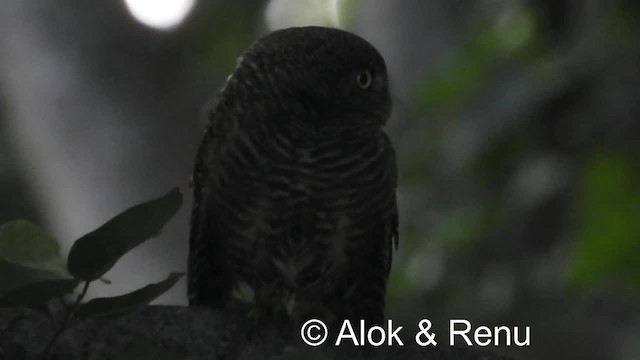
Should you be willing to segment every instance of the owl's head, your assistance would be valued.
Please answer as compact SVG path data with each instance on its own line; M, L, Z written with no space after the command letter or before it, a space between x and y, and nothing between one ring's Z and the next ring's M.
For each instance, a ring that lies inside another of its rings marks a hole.
M386 122L390 114L391 104L386 65L381 55L369 42L354 34L338 29L319 27L299 27L276 31L255 42L241 57L232 77L239 87L249 90L254 97L265 97L283 109L301 113L298 119L319 123L359 123L363 122L380 126Z

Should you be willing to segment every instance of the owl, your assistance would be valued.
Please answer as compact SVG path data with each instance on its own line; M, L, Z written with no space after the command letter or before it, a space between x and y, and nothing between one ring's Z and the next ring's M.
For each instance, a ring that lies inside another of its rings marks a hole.
M394 149L383 128L390 115L391 99L385 62L378 51L363 38L342 30L319 27L300 27L275 31L255 42L239 57L236 67L218 95L196 157L193 179L194 204L192 208L188 268L188 294L190 305L224 308L245 302L267 311L283 311L326 319L348 319L379 323L384 319L386 285L397 240L398 214L395 195L397 176Z

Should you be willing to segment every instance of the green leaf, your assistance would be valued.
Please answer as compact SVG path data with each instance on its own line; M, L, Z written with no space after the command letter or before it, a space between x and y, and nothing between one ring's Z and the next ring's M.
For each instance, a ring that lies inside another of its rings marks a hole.
M0 226L0 258L11 263L38 270L60 272L65 273L64 261L60 255L59 243L52 237L35 225L25 220L17 220Z
M14 289L0 296L0 303L2 304L11 305L32 306L45 303L54 298L59 297L70 293L74 290L78 283L78 279L52 279L31 283Z
M119 296L108 298L95 298L86 303L81 305L76 316L83 317L107 315L127 311L146 305L171 288L184 274L182 273L171 273L166 279L161 282L148 285L131 293Z
M640 168L637 164L635 157L622 154L595 155L586 165L575 206L578 222L577 239L570 276L571 280L582 286L593 286L604 281L640 290L640 263L637 258L640 253L640 242L637 237L640 232L640 223L637 218L640 211L640 195L637 191L637 185L640 181Z
M179 209L183 201L183 196L177 188L159 198L131 207L115 217L97 229L83 236L74 243L69 253L67 265L70 273L77 278L88 281L96 280L109 270L123 255L149 238L157 235L163 227Z
M18 220L0 225L0 292L36 281L47 279L67 277L67 273L63 259L60 255L58 242L40 228L25 220Z

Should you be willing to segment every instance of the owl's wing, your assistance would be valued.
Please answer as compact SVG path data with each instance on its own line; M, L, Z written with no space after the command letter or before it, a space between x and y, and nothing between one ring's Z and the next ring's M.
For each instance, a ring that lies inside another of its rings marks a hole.
M188 296L190 305L220 306L225 301L224 290L228 286L223 275L224 271L222 259L217 259L217 252L218 243L225 234L220 234L217 220L215 198L212 194L215 180L215 176L219 176L219 158L228 139L228 134L233 124L233 119L228 112L219 109L211 114L209 123L197 153L192 179L194 200L191 214L189 258L188 265Z

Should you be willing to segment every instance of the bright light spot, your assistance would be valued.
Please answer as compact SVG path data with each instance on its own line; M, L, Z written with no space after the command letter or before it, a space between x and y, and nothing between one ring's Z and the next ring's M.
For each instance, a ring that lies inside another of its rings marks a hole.
M171 29L182 23L194 6L195 0L124 0L126 7L133 17L140 22L148 26L159 29Z
M339 2L344 0L271 0L268 5L265 11L265 20L269 29L274 30L290 27L315 25L318 26L339 27Z

